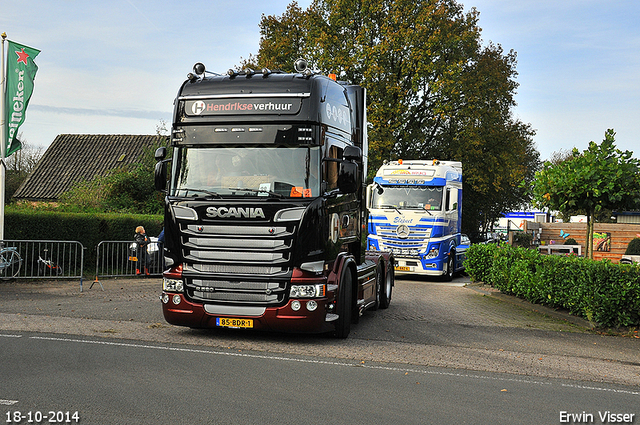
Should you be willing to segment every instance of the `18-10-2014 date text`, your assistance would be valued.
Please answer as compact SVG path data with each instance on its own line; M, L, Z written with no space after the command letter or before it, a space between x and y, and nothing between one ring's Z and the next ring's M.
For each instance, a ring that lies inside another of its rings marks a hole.
M16 411L8 411L6 414L6 419L5 423L12 424L21 424L19 423L30 424L49 423L64 424L79 423L80 417L78 411L73 412L69 411L49 411L45 412L41 411L30 411L26 412Z

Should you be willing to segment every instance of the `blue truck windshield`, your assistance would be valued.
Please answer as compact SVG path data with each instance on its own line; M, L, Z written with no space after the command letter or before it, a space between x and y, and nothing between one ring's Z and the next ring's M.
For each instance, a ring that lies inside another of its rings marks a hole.
M383 209L387 208L400 209L409 209L435 211L439 211L442 209L443 191L443 187L439 186L435 187L431 186L384 186L381 194L375 190L373 191L372 206L375 209Z
M295 146L271 147L219 147L180 147L174 152L173 174L170 195L181 197L204 197L255 196L292 198L299 197L316 197L320 195L320 147Z

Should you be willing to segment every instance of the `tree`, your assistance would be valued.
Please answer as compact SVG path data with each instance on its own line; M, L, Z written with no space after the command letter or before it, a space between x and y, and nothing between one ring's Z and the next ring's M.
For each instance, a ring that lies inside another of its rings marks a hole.
M496 220L500 214L528 201L527 192L519 188L519 181L530 181L539 165L539 156L532 143L533 131L530 126L513 119L511 112L515 90L515 53L504 54L500 46L491 45L481 50L480 29L477 24L479 14L474 8L466 14L456 0L432 0L415 2L411 0L314 0L307 10L303 10L293 1L281 17L262 15L260 52L249 60L256 66L289 70L297 57L307 57L312 67L326 73L337 73L341 79L366 87L368 96L369 145L370 179L385 158L461 160L465 169L465 212L463 216L463 229L469 233Z
M8 203L11 198L34 168L42 156L44 148L41 146L33 146L24 139L21 132L18 137L20 141L22 148L11 155L5 160L6 166L5 195L6 196L5 203Z
M249 54L249 59L243 61L243 67L256 68L268 68L274 70L292 71L295 60L306 55L310 50L307 44L309 29L314 27L310 23L316 20L312 18L313 12L304 12L294 0L287 8L286 12L281 17L262 15L260 26L261 31L260 50L257 56Z
M593 258L594 215L602 209L636 209L640 207L640 160L632 158L633 152L620 150L615 147L615 131L610 129L605 132L605 137L601 144L591 141L588 148L581 153L575 147L570 157L556 164L546 161L542 170L536 173L532 188L534 202L536 206L564 212L571 210L585 211L587 216L586 254L589 258Z
M522 181L530 183L540 165L539 154L533 142L534 131L531 126L513 118L511 108L515 107L514 94L518 85L515 81L516 54L512 51L505 55L501 46L490 44L476 55L476 60L470 63L461 77L460 88L465 100L446 123L446 129L437 143L422 149L435 157L462 160L464 168L464 199L463 230L470 234L477 228L484 235L504 213L522 208L530 199L526 190L520 186Z
M573 154L572 149L560 149L557 151L552 152L549 161L552 165L556 166L563 162L572 158ZM606 223L615 222L612 218L612 209L602 209L596 211L593 217L594 222ZM586 216L588 212L578 209L568 209L564 211L557 211L557 216L564 221L569 222L572 216L582 215Z

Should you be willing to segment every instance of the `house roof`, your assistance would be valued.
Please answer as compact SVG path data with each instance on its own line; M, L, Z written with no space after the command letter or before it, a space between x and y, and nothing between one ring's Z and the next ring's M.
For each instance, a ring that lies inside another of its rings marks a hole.
M14 194L14 198L28 200L55 201L60 195L68 190L77 182L84 180L89 180L110 170L120 168L129 164L135 163L146 148L158 145L162 140L161 136L153 135L99 135L77 134L63 134L57 136L28 177Z

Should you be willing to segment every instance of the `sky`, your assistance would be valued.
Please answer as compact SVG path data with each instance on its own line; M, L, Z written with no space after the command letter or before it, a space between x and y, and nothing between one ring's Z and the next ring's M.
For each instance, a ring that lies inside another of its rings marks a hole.
M126 0L23 0L3 3L0 13L0 32L6 32L10 40L41 50L35 61L39 68L25 122L19 130L29 145L48 147L58 134L154 134L162 121L170 125L174 96L196 62L203 62L209 71L223 73L259 51L259 23L262 15L283 15L290 0L245 3L214 0L168 1ZM517 105L513 110L514 117L536 129L534 141L543 161L554 152L586 149L590 141L601 142L607 129L616 130L616 147L632 151L637 159L640 155L640 4L637 0L457 0L468 12L473 6L480 12L479 21L484 46L492 42L517 53ZM299 0L297 4L306 9L311 0Z

